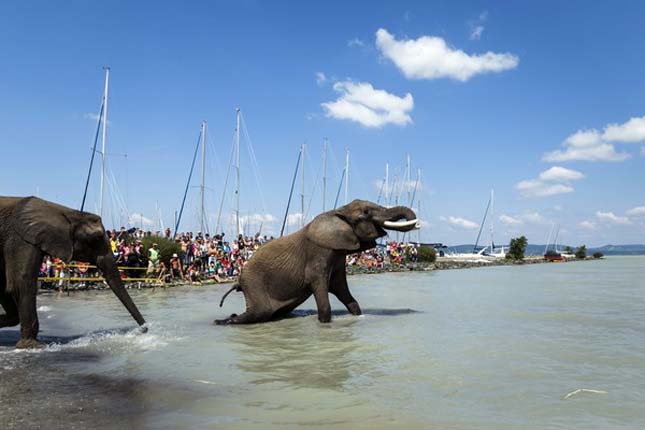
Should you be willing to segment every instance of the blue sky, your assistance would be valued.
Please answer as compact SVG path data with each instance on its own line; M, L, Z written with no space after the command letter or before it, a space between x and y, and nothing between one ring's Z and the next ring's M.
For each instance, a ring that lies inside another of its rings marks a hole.
M333 204L346 148L351 152L349 197L376 200L387 162L402 189L406 154L411 154L413 176L422 168L421 204L422 240L453 244L473 242L491 189L495 189L495 231L498 244L522 233L533 243L544 243L554 221L561 225L561 241L572 244L645 243L645 84L645 57L640 54L645 33L641 20L645 6L637 2L549 2L531 3L485 2L317 2L34 2L1 2L0 7L0 155L0 195L37 195L77 208L80 203L103 86L103 65L111 65L108 140L110 183L105 226L125 224L129 215L158 222L157 204L165 224L171 224L174 211L179 207L201 121L207 120L207 207L213 230L235 125L235 107L241 107L250 139L243 132L241 210L254 230L262 219L264 232L279 231L299 146L306 141L306 202L310 216L321 210L319 177L323 136L330 141L327 205ZM190 188L182 229L198 227L198 189ZM93 175L88 208L97 208L98 174ZM227 230L233 202L228 192L223 211ZM250 140L260 167L255 172L247 149ZM297 195L292 213L301 211ZM408 201L405 189L399 202ZM199 182L199 165L193 185Z

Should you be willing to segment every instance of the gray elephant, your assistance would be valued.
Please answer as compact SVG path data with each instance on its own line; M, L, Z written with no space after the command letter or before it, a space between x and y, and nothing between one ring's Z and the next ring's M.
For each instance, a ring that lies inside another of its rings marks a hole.
M361 315L361 309L348 288L346 277L346 255L376 247L376 239L386 235L386 229L406 232L418 227L417 217L411 209L404 207L386 208L367 201L355 200L348 205L320 214L310 223L295 233L270 242L259 249L244 268L239 280L222 298L221 307L227 295L234 290L243 292L246 303L246 311L240 315L232 315L226 319L216 320L215 324L244 324L264 322L285 316L306 300L313 294L316 301L319 321L325 323L331 321L331 310L328 293L334 294L353 315Z
M28 348L41 346L37 340L39 325L36 307L37 279L40 265L45 254L59 258L67 263L72 260L88 262L96 265L103 273L110 287L140 326L146 322L123 286L100 216L75 210L34 197L0 197L0 303L7 314L0 316L0 328L4 327L20 325L20 339L17 344L17 348Z

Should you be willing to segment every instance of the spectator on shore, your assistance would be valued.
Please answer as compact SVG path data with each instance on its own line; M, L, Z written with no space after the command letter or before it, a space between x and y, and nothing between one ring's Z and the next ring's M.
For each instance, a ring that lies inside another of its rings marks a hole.
M149 275L154 273L158 270L159 266L159 252L157 243L153 243L151 248L148 251L148 268L146 273Z
M183 268L182 263L177 254L175 253L170 260L170 272L172 280L184 280Z

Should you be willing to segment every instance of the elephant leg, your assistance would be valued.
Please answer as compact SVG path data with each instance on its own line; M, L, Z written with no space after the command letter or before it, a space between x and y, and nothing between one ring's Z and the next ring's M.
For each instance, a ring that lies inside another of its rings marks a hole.
M322 282L318 282L313 288L313 292L314 296L317 306L318 314L318 318L321 323L329 323L331 320L331 308L329 300L328 291L326 285L322 285Z
M7 270L6 278L7 286L7 291L10 291L17 307L20 325L20 339L15 347L19 348L33 348L43 346L37 341L37 337L39 330L39 324L36 306L37 284L37 279L38 267L42 259L42 254L36 250L23 248L18 250L15 255L16 261L11 269Z
M6 315L0 315L0 328L5 327L10 327L18 325L20 323L18 309L14 300L12 296L6 293L0 293L0 304L5 311Z
M333 294L342 302L351 314L357 316L362 314L361 308L355 298L351 294L349 290L346 278L346 274L344 268L333 274L331 282L330 291Z

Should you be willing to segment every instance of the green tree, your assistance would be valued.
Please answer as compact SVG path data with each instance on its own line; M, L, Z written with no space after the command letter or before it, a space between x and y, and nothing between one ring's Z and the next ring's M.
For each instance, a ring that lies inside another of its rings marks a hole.
M436 260L436 251L433 247L429 246L420 246L417 250L417 260L420 262L426 262L431 263Z
M593 254L593 258L598 259L602 258L605 255L601 252L596 252L594 253Z
M575 253L575 257L579 259L583 259L586 258L586 247L587 246L583 245L579 247L578 247Z
M567 254L571 254L573 253L573 249L569 246L566 246L564 249L564 253Z
M521 237L511 239L510 244L509 251L506 255L506 259L520 260L524 259L526 248L528 242L526 236L519 236Z
M147 236L142 239L142 241L144 248L145 256L148 257L148 250L154 242L158 245L159 255L161 261L168 265L169 261L173 254L177 254L180 255L181 251L181 247L179 243L178 243L173 240L169 240L161 236Z

